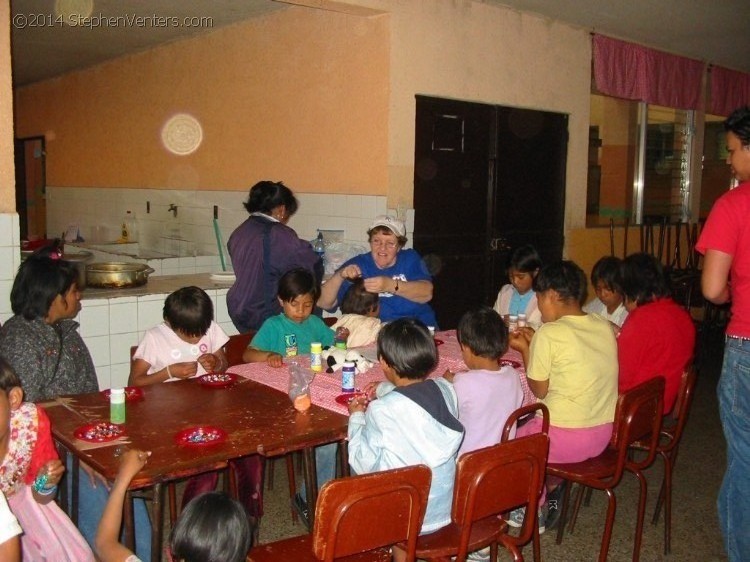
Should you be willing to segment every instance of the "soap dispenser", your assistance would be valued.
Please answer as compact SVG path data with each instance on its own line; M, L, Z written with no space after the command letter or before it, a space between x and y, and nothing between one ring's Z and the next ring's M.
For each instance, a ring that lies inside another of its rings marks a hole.
M134 212L133 214L129 209L123 217L121 228L121 236L119 241L124 243L129 242L135 242L137 239L137 229Z

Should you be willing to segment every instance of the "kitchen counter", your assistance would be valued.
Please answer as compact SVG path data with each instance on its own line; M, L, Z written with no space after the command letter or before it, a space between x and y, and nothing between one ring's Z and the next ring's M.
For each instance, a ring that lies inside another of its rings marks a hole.
M87 287L82 294L82 300L106 299L130 297L138 297L155 294L169 294L182 287L189 286L196 286L205 290L229 289L232 284L224 282L217 282L211 279L211 273L197 273L195 274L171 275L151 276L146 284L138 287L128 288L101 288Z

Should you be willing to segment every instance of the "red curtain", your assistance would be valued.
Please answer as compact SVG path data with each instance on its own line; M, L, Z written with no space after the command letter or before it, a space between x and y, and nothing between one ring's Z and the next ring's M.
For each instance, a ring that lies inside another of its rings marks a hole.
M690 110L699 109L702 105L702 78L705 66L703 62L666 53L630 43L599 35L593 35L593 51L594 73L596 88L604 94L620 98L638 100L653 104L669 107Z
M711 96L708 112L715 115L727 116L733 111L738 108L750 104L750 74L739 72L716 66L711 69Z

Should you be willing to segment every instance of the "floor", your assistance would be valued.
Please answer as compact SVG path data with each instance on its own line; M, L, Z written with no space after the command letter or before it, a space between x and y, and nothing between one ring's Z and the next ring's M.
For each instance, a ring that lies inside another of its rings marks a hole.
M725 465L725 445L720 425L715 391L721 364L723 342L720 333L706 341L702 347L695 398L675 469L673 501L672 552L669 556L663 555L663 519L656 525L650 524L662 471L659 460L647 473L649 491L640 558L647 562L666 560L677 562L698 560L705 562L726 560L716 514L716 499ZM574 534L566 533L561 546L555 543L555 531L550 531L542 535L542 559L547 562L571 562L597 560L606 508L606 495L602 492L595 492L588 508L582 507ZM307 532L301 523L291 523L285 462L279 461L271 464L275 475L274 489L266 491L265 510L259 534L261 544ZM637 480L627 473L622 483L616 488L617 512L608 560L615 562L631 560L638 489ZM522 552L527 560L533 560L530 544ZM511 560L507 553L501 553L500 560Z

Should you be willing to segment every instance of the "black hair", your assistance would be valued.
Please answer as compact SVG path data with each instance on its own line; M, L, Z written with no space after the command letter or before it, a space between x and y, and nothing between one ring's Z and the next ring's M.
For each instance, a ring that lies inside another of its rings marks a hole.
M284 204L288 216L295 214L298 208L298 201L291 190L281 182L264 181L260 181L250 189L248 199L244 204L245 208L249 213L258 212L266 214L270 214L273 209Z
M595 286L600 280L606 288L613 292L622 294L622 285L621 266L622 260L614 256L606 256L599 259L592 268L591 277L591 283Z
M32 254L20 265L11 290L11 307L14 314L22 316L28 320L46 317L53 302L58 295L64 296L77 281L78 277L77 269L73 263L59 259L53 259L44 255Z
M175 291L166 298L163 310L163 318L168 322L171 329L176 331L178 330L187 336L198 337L205 335L208 331L214 318L213 302L205 291L195 286L188 286Z
M494 310L486 306L466 312L461 318L457 328L457 336L459 343L466 346L476 355L484 358L493 359L499 358L508 350L508 329L499 314Z
M625 258L621 265L621 270L623 293L627 299L640 305L646 304L660 298L671 297L669 282L662 265L657 258L645 253L635 253Z
M750 106L746 105L733 111L724 122L724 127L725 131L734 133L740 140L742 145L746 146L750 145Z
M531 245L525 245L516 249L512 254L509 263L509 269L511 268L522 273L533 273L542 267L542 262L540 257L535 248Z
M0 390L5 391L7 394L13 387L22 387L21 381L17 374L13 369L8 361L7 361L0 355Z
M427 327L420 320L413 318L401 318L383 325L378 335L377 342L378 358L384 360L386 364L393 368L398 376L409 379L424 379L437 365L437 351L435 342Z
M340 306L343 314L354 314L367 315L377 308L379 301L379 294L368 292L364 286L364 280L361 278L356 278L345 293Z
M544 292L550 289L556 291L562 300L568 302L572 301L582 305L586 298L587 294L587 282L585 274L581 268L574 262L567 260L562 260L542 267L533 284L533 288L537 293Z
M302 268L296 268L286 272L279 280L278 285L278 297L285 302L290 302L299 296L309 294L313 296L314 303L318 299L320 289L313 274L309 270Z
M192 499L181 513L171 533L170 540L170 548L173 559L187 562L244 562L251 545L252 533L246 511L240 503L222 492L207 492Z

